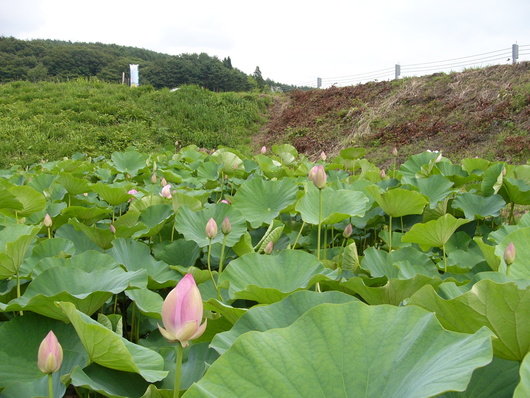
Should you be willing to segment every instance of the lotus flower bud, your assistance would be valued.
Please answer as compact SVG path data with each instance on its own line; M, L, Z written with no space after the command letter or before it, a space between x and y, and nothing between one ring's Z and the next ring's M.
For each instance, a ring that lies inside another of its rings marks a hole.
M392 155L395 157L397 157L398 153L397 147L394 147L392 150Z
M207 323L206 319L202 325L200 323L203 317L203 304L201 295L192 275L187 273L179 282L175 288L167 295L162 305L162 320L164 327L158 326L161 334L167 341L173 343L179 341L183 347L188 347L189 341L199 337L204 333Z
M315 165L310 171L308 176L309 180L311 180L318 189L322 189L326 187L327 177L325 170L323 165Z
M48 214L46 214L43 221L45 227L50 228L52 227L53 222L51 216Z
M151 177L151 183L154 184L156 183L157 178L156 173L153 173Z
M110 224L109 229L112 234L116 234L116 229L114 225L112 224Z
M133 195L137 193L138 193L138 191L134 189L132 189L128 191L128 194ZM131 197L128 201L129 202L131 202L134 198L135 197Z
M167 185L168 185L167 180L164 178L162 178L161 181L161 186L163 187Z
M267 150L266 146L262 146L261 150L260 151L261 154L265 154L267 151Z
M222 202L220 203L230 204L230 202L228 200L224 199L220 201Z
M232 227L230 221L228 217L225 217L222 223L221 230L224 235L226 235L230 233L232 229Z
M442 159L443 155L442 157L442 153L440 153L437 157L435 161L435 163L439 163Z
M161 192L161 196L170 199L168 198L172 198L171 191L171 186L170 184L166 184L162 189Z
M218 228L216 222L213 218L210 218L208 222L207 223L205 230L206 231L206 235L209 239L213 239L217 236L218 230Z
M514 262L516 255L516 250L513 242L509 242L511 243L506 247L504 254L504 260L508 266L512 264Z
M343 233L343 237L347 239L348 238L350 237L353 231L352 226L352 224L348 224L344 230Z
M383 179L386 177L386 173L384 169L381 169L380 174L380 178Z
M272 253L274 246L274 242L270 240L264 249L264 253L269 255L270 254Z
M327 159L327 156L325 152L323 150L320 155L320 159L324 161Z
M53 332L51 330L41 343L39 347L38 354L38 367L40 371L46 374L50 374L58 371L61 366L63 359L63 352L62 348Z

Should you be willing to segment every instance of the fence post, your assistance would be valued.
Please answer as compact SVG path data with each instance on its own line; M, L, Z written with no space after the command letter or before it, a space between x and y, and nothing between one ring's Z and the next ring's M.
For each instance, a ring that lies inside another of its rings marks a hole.
M399 64L395 64L395 79L398 79L401 73L400 66Z
M519 55L519 48L518 44L513 44L512 47L512 64L514 64L517 62Z
M317 78L317 89L319 89L322 85L322 78L318 77Z

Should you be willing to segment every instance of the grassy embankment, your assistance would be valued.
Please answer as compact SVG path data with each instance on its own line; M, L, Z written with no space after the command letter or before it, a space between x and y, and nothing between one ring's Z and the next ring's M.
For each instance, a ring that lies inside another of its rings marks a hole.
M129 147L134 147L143 152L152 152L173 146L178 139L181 146L194 144L200 147L213 148L221 145L247 151L253 135L262 123L271 97L247 93L214 93L195 86L187 86L173 92L166 90L155 90L148 86L131 89L125 86L80 79L66 83L39 82L33 83L23 81L0 85L0 169L16 165L26 166L38 162L55 160L78 153L83 153L91 157L108 156L115 151L122 151Z

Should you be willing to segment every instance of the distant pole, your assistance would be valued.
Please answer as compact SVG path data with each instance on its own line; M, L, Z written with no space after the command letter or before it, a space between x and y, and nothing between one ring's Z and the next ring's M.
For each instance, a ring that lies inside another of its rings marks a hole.
M401 73L400 69L400 65L399 64L395 64L395 79L399 79Z
M322 85L322 78L318 77L317 78L317 88L320 88Z
M512 47L512 64L518 63L517 62L519 54L519 48L518 44L513 44Z

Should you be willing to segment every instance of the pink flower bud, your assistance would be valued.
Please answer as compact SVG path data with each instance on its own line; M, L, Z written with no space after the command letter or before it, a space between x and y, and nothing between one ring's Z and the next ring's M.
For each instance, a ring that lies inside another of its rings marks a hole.
M116 233L116 229L114 225L112 224L110 224L109 229L112 234L115 234Z
M164 178L162 178L161 181L161 186L163 187L167 185L168 185L167 180Z
M188 347L189 341L199 337L204 333L207 323L206 319L202 325L200 323L203 317L203 304L201 294L194 280L192 274L186 274L179 282L175 288L167 295L162 305L162 320L164 327L158 326L161 334L167 341L173 343L179 341L183 347Z
M380 174L380 178L383 179L386 177L386 173L384 169L381 169Z
M397 157L398 153L397 147L394 147L392 150L392 155L395 157Z
M264 253L269 255L270 254L271 254L274 248L274 242L270 240L264 249Z
M210 218L209 221L208 221L205 229L206 235L209 239L213 239L216 237L218 232L218 228L216 222L213 218Z
M509 242L511 243L506 247L504 254L504 260L508 266L512 264L514 262L516 255L516 250L513 242Z
M38 354L38 367L40 371L46 374L50 374L58 371L61 366L63 359L63 352L62 348L57 339L53 331L50 331L41 343L39 347Z
M311 180L318 189L322 189L326 187L327 177L325 170L323 165L315 165L310 171L308 176L309 180Z
M45 227L50 228L52 226L53 222L51 216L48 214L46 214L43 221Z
M220 203L230 204L230 202L228 200L224 199L220 201L222 202Z
M157 178L156 173L153 173L151 177L151 183L154 184L156 183Z
M352 224L348 224L344 230L343 233L344 238L349 238L351 235L353 231L352 228Z
M170 199L168 198L172 198L171 191L171 186L172 185L168 184L164 186L161 191L161 196Z
M265 154L267 151L267 150L266 146L262 146L261 150L260 151L261 154Z
M225 217L222 223L221 230L224 235L226 235L230 233L232 229L232 227L230 221L228 217Z
M138 191L134 189L132 189L128 191L128 194L133 195L137 193L138 193ZM131 197L128 201L129 202L131 202L134 198L135 197Z
M327 159L327 156L325 152L323 150L320 155L320 159L324 161Z

